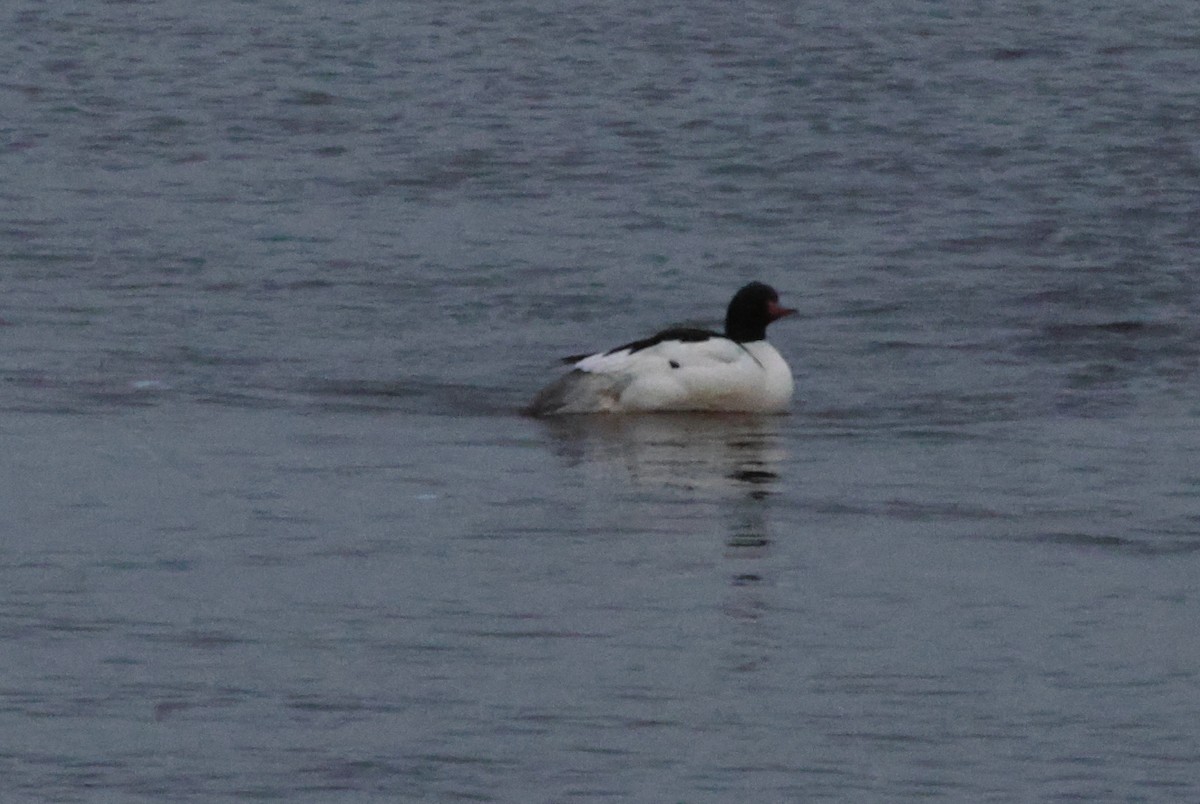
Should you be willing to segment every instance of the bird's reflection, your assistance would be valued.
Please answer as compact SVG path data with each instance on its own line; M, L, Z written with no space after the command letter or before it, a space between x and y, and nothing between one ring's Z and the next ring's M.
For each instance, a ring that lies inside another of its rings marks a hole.
M761 501L768 497L778 479L778 468L784 457L779 438L781 417L720 414L654 414L650 415L561 417L546 424L555 437L558 454L574 466L585 465L605 472L617 468L639 485L739 493Z
M585 466L592 471L626 474L637 485L695 491L721 500L728 515L726 558L763 558L770 546L768 511L770 500L780 479L779 470L786 454L781 444L781 416L657 414L653 415L564 417L549 423L560 455L574 466ZM736 575L734 583L747 584L756 581L754 572Z
M678 489L719 500L725 519L724 568L729 574L728 592L721 606L726 615L744 625L728 651L729 668L739 672L756 670L768 660L770 640L760 633L770 608L764 594L772 586L765 574L772 542L770 512L787 455L782 436L785 416L655 414L638 416L593 416L565 417L545 423L554 437L555 450L569 465L593 472L624 475L637 486Z

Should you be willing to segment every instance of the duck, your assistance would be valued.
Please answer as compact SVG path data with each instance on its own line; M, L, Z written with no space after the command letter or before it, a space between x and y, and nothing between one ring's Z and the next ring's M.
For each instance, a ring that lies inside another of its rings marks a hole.
M661 412L782 413L787 409L795 389L791 369L776 348L765 340L767 325L797 311L780 305L778 292L769 285L755 281L740 288L728 304L723 333L698 328L674 327L602 352L575 355L562 359L572 370L538 392L525 411L536 417L572 414Z

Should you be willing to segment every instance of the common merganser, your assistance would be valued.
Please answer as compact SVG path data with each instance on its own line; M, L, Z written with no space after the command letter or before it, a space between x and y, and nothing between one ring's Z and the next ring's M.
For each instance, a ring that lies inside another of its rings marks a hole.
M760 413L776 413L787 409L795 384L788 365L776 349L766 341L766 327L773 321L796 311L780 306L777 292L765 283L753 282L739 289L728 306L724 334L696 328L672 328L607 351L564 358L574 369L538 393L526 410L533 416L607 412L685 412L692 411Z

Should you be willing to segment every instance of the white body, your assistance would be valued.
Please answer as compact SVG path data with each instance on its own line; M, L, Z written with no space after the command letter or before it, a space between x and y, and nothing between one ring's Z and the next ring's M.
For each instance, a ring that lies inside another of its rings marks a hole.
M786 409L795 388L791 371L779 352L765 340L742 343L717 335L702 341L665 340L644 348L591 355L573 363L575 370L544 390L530 408L536 414L609 412L690 411L776 413Z

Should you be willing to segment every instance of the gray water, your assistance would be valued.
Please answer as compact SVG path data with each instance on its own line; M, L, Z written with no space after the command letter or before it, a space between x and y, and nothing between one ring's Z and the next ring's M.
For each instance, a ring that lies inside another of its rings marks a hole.
M1200 6L1189 0L964 3L818 2L567 3L17 2L0 11L0 468L0 796L5 801L177 800L390 801L1183 801L1200 799L1200 381ZM565 354L613 346L676 322L716 324L733 289L752 278L770 282L801 315L771 328L799 383L793 413L778 418L665 417L538 422L517 413Z

